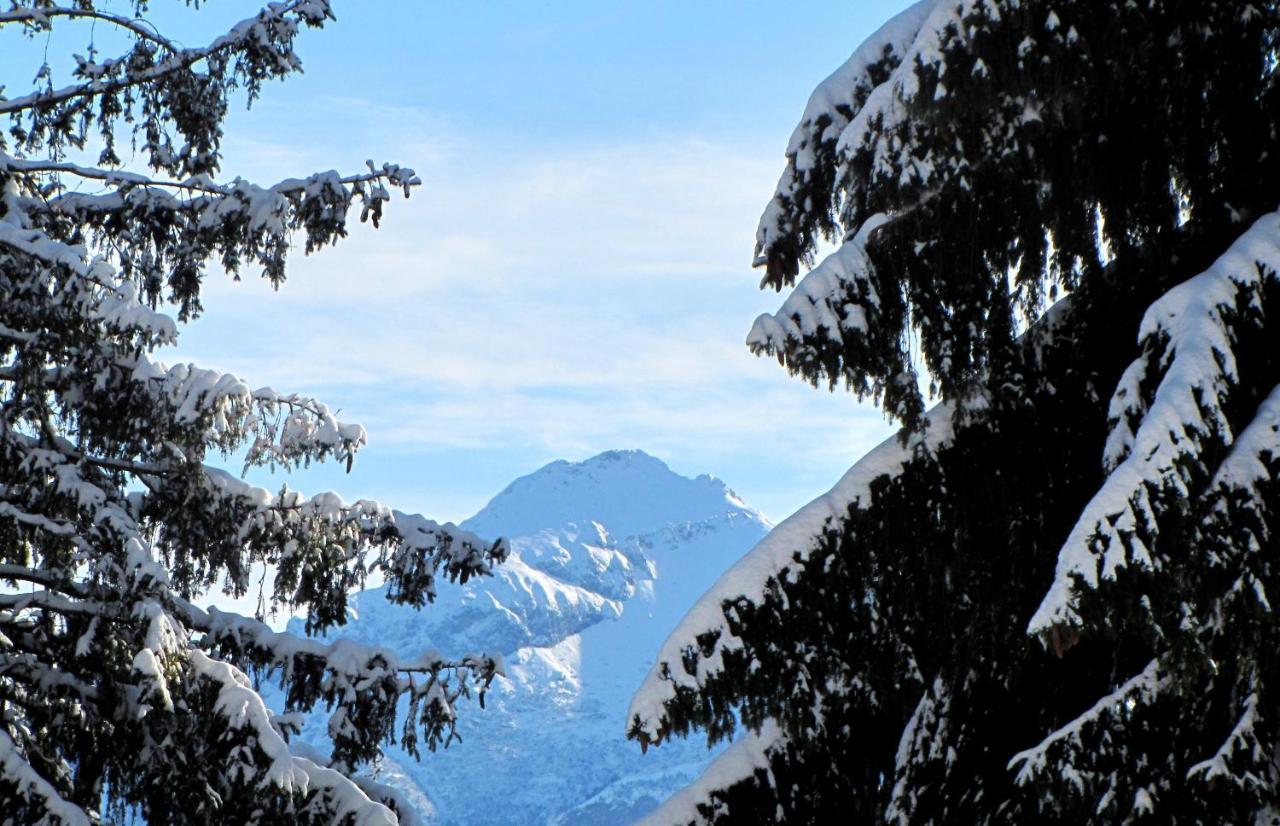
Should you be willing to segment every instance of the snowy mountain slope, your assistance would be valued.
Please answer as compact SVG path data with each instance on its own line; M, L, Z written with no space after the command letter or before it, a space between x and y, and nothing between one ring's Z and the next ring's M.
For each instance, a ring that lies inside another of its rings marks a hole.
M711 757L702 740L672 742L643 755L623 735L628 699L647 671L653 653L702 591L768 531L769 523L714 477L680 477L658 460L639 451L612 451L579 463L555 462L512 483L462 527L485 536L506 536L512 540L513 557L494 577L442 590L437 603L419 612L388 604L379 588L364 592L353 599L355 615L342 635L385 645L409 656L434 647L450 655L482 650L506 655L507 676L495 682L484 710L472 706L458 725L463 740L418 762L394 748L389 752L389 769L378 781L401 788L433 807L425 822L461 824L630 823L697 776ZM318 717L307 726L303 736L320 744L326 723ZM501 801L501 806L476 806L480 800Z
M701 521L713 515L736 512L758 515L719 480L705 474L692 479L675 474L660 460L641 451L608 451L582 462L557 461L511 483L477 514L459 526L481 535L504 533L510 536L526 536L570 523L602 522L616 537L641 536L668 525Z

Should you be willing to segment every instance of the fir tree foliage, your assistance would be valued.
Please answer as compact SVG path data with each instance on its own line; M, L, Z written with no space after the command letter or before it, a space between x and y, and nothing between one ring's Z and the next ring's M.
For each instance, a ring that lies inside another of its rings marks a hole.
M1268 823L1280 820L1280 629L1272 607L1280 578L1280 328L1267 320L1280 309L1279 3L1154 0L923 0L890 21L814 92L787 149L787 166L757 232L757 258L766 286L790 290L777 312L757 319L747 343L807 380L870 395L903 424L900 434L859 461L832 490L783 523L706 594L667 642L632 705L628 734L647 748L699 728L713 741L748 730L700 780L661 808L655 822L824 822L963 823ZM837 249L800 276L825 236Z
M152 823L394 823L413 814L361 773L390 741L434 749L454 736L457 703L499 673L501 660L477 654L450 660L433 651L412 660L342 640L329 644L274 631L259 619L198 607L193 601L213 587L241 597L252 589L255 565L275 568L274 586L260 598L265 608L306 612L308 632L343 624L347 593L376 573L395 602L420 606L434 598L437 578L466 581L504 558L507 546L370 501L260 489L208 463L219 456L244 456L245 467L293 468L326 459L350 465L367 434L313 398L251 386L234 376L189 364L166 365L152 359L155 348L176 341L179 322L199 315L201 283L211 270L284 282L286 255L298 241L308 253L343 238L351 211L376 224L392 194L420 184L412 170L384 163L347 176L326 172L265 186L219 175L222 122L236 94L255 99L265 82L298 73L297 36L333 19L327 0L275 2L201 47L170 41L145 18L147 2L37 1L0 10L4 35L85 32L91 46L68 67L35 66L33 89L0 89L0 497L0 823L93 824L141 815ZM292 751L288 741L306 710L329 708L332 755ZM256 690L262 679L282 685L288 713L273 715ZM91 44L96 37L124 44L119 54L101 55ZM397 702L408 697L408 715L397 722Z

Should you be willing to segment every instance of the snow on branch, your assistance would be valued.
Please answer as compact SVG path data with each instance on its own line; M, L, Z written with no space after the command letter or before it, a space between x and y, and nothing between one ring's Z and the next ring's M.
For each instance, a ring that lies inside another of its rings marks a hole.
M999 21L1002 12L995 0L921 0L900 13L864 42L843 66L816 88L787 147L787 165L758 226L755 265L767 267L763 283L779 288L794 281L801 261L813 254L818 230L829 236L835 234L834 207L842 205L841 220L858 227L871 217L861 211L860 194L868 190L872 181L853 172L853 162L872 178L882 178L896 189L908 185L918 191L937 187L943 167L918 144L903 138L913 107L921 103L921 91L932 91L935 99L946 98L946 52L972 36L966 21L980 17ZM1024 122L1035 119L1032 110L1018 106L1018 118ZM926 75L937 81L926 90L920 80Z
M179 608L194 630L204 633L198 645L222 658L280 678L289 709L309 710L322 700L333 709L329 725L337 759L351 766L377 757L379 744L390 737L398 699L407 695L409 703L400 743L416 754L418 741L417 726L421 726L430 750L453 738L458 699L471 696L474 685L481 702L495 676L506 674L501 655L468 654L454 661L445 660L438 651L428 650L405 660L391 650L343 639L327 643L286 632L276 632L257 620L212 608L206 613L183 602Z
M399 826L427 826L414 805L411 795L401 788L378 782L367 775L355 775L351 779L366 795L391 809L395 812Z
M1276 386L1258 408L1252 421L1240 432L1227 456L1219 466L1204 498L1210 510L1204 521L1198 525L1198 544L1208 552L1210 564L1225 568L1232 567L1240 553L1259 554L1274 537L1270 522L1271 512L1276 506L1266 499L1265 483L1275 482L1280 475L1280 386ZM1262 583L1246 571L1238 585L1251 592L1264 610L1271 611L1271 605ZM1244 539L1224 548L1215 538L1229 535L1228 526L1244 534Z
M294 394L281 394L267 387L253 392L238 377L186 365L169 368L151 361L137 349L175 341L178 333L174 319L147 306L132 280L119 277L113 268L100 259L90 259L85 248L62 243L35 229L29 229L0 216L0 260L6 248L49 267L24 267L19 270L33 289L58 289L66 296L62 306L74 308L80 324L99 333L94 341L82 345L87 356L99 362L85 371L62 369L10 376L40 381L88 414L84 401L118 393L123 383L138 385L130 394L146 396L158 410L136 405L136 416L149 420L140 436L153 436L160 418L169 426L197 428L201 442L229 451L251 436L254 440L247 457L247 464L291 467L334 456L349 464L367 438L362 427L338 421L322 403ZM44 345L35 333L17 332L17 349L23 353L39 353ZM118 401L111 415L120 415ZM160 417L161 409L173 415Z
M871 275L873 267L868 257L866 247L869 235L890 219L884 215L876 215L866 221L852 239L848 240L804 277L774 314L762 314L756 320L746 342L755 353L785 354L791 359L814 361L819 357L812 349L807 353L801 349L806 338L820 336L836 346L842 346L848 337L867 333L870 315L878 308L879 300Z
M218 686L216 710L224 716L231 728L251 732L256 748L261 750L269 763L263 771L256 764L244 761L237 767L229 767L228 772L243 779L258 778L260 783L273 785L287 793L317 791L332 802L335 822L349 818L361 826L395 826L397 820L392 812L383 805L370 799L354 782L339 772L294 755L272 723L271 714L245 674L230 664L212 659L199 650L192 650L188 657L194 674Z
M1082 628L1085 624L1077 610L1080 597L1128 566L1158 572L1165 564L1155 550L1161 519L1169 508L1198 494L1210 475L1206 458L1235 440L1227 410L1239 379L1234 344L1244 326L1256 324L1262 312L1262 292L1280 267L1280 212L1259 218L1207 271L1175 287L1149 307L1140 327L1139 340L1144 353L1127 368L1113 396L1109 413L1111 428L1103 458L1108 477L1080 515L1060 551L1053 582L1029 624L1028 632L1051 637L1054 628ZM1254 438L1275 440L1264 427ZM1158 376L1154 393L1143 392ZM1224 482L1235 472L1229 464Z
M200 278L213 259L234 276L252 262L274 284L282 283L293 233L302 233L308 254L346 235L346 215L358 200L361 220L379 224L392 189L408 194L421 181L412 169L389 163L376 166L370 160L367 172L344 176L332 171L283 180L267 188L240 179L221 185L202 173L176 182L113 169L89 167L63 162L22 160L0 152L0 185L5 186L7 211L0 214L0 245L113 291L130 291L120 299L131 308L124 320L141 323L143 310L132 308L141 302L155 315L154 343L171 343L176 334L172 321L153 309L162 298L176 305L183 320L200 310L198 295ZM80 238L70 244L60 239L68 226L82 227L102 257L93 258ZM106 192L69 191L68 178L101 182Z
M176 340L176 326L171 318L142 303L136 285L127 280L118 279L115 270L103 258L92 256L84 245L60 242L38 228L31 228L31 213L22 209L14 196L8 199L10 210L0 216L0 266L11 263L22 279L10 289L16 293L34 289L59 289L64 293L62 306L75 308L83 323L99 323L115 336L135 338L145 345L169 344ZM31 329L20 343L29 347L39 346L39 342ZM75 282L63 287L59 281ZM15 314L22 308L14 307Z
M194 223L204 229L227 225L236 214L243 214L248 230L268 230L281 234L287 227L290 210L314 202L350 202L352 189L365 203L366 215L390 197L384 183L403 191L407 198L410 189L421 183L414 170L386 162L380 168L369 161L367 173L342 176L333 171L316 173L304 179L289 178L265 188L240 179L222 185L206 175L197 175L181 180L169 180L114 168L91 167L63 161L17 159L0 152L0 173L28 176L41 176L39 180L52 182L59 194L51 196L43 189L40 197L23 198L22 204L28 213L46 211L64 218L81 218L92 225L94 216L131 207L138 213L172 212L190 214ZM67 190L63 176L100 183L111 191L97 194Z
M26 801L33 826L91 826L92 821L81 808L64 799L53 786L32 767L8 732L0 724L0 778L16 787L17 796Z
M55 697L70 697L74 702L96 700L100 696L97 687L72 674L41 661L35 653L20 649L22 634L32 628L31 618L14 611L0 610L0 625L8 627L14 638L0 636L0 656L0 677L10 681L23 683L39 692L40 703Z
M167 513L173 497L189 507L190 516L171 516L166 525L165 541L198 543L214 558L237 559L241 555L276 566L276 601L296 607L309 606L308 629L321 629L344 621L346 592L363 585L369 573L380 572L388 584L387 597L395 602L421 606L435 598L437 573L464 582L473 576L491 574L492 565L505 560L510 550L505 540L488 542L449 523L442 525L416 514L405 514L368 499L348 503L335 493L321 493L309 498L286 488L275 494L214 468L205 468L193 487L155 494L155 507ZM242 559L234 567L247 577L248 566ZM195 533L185 534L186 521L194 518Z
M1167 676L1160 675L1158 660L1151 660L1143 670L1100 699L1085 712L1051 733L1035 746L1014 755L1007 764L1010 771L1017 770L1015 782L1021 786L1034 785L1048 770L1065 779L1079 795L1100 791L1095 786L1096 782L1108 783L1107 778L1095 777L1089 768L1074 765L1079 761L1086 761L1097 756L1086 741L1100 731L1109 732L1112 737L1118 736L1125 721L1140 713L1140 708L1153 702L1171 683ZM1104 790L1101 796L1105 798L1111 796Z
M305 179L289 178L265 189L239 179L229 184L220 184L206 175L196 175L183 180L168 180L122 169L93 167L65 161L35 160L13 157L0 152L0 171L30 175L69 176L85 180L97 181L114 189L157 188L161 190L173 190L191 195L206 195L223 196L240 194L247 200L265 197L272 193L283 195L296 194L318 186L335 183L346 186L386 179L395 186L415 185L413 171L388 163L380 169L370 164L370 172L337 177L333 171L314 174ZM56 199L31 199L30 204L56 202ZM61 198L65 200L81 193L65 193Z
M298 69L298 64L290 46L300 23L316 26L333 17L328 0L292 0L282 3L273 3L253 17L240 22L205 47L174 51L168 43L164 44L171 55L140 70L122 60L111 60L100 63L83 62L77 72L86 82L57 89L52 89L10 99L0 98L0 115L36 108L49 107L75 98L92 97L151 82L223 53L232 53L250 48L272 50L275 56L274 74L283 74ZM48 18L61 14L69 16L75 13L66 9L47 11L18 9L0 17L0 26L9 23L47 25ZM145 40L154 41L150 30L134 31ZM112 23L125 19L117 17Z
M938 4L937 0L921 0L889 21L858 48L846 62L814 90L786 149L787 166L758 225L755 265L768 267L763 281L778 288L795 280L800 260L811 254L816 241L815 225L828 233L834 229L830 216L832 185L839 172L835 146L857 112L864 108L874 90L883 84L887 75L904 65L904 56Z
M976 40L990 37L1012 5L995 0L922 0L901 13L862 45L844 66L817 88L787 150L787 168L759 224L755 264L766 269L761 285L780 289L796 283L802 263L811 265L820 235L842 245L798 282L778 312L758 319L747 341L754 352L774 354L791 371L816 384L825 379L833 389L841 380L860 396L874 396L890 416L914 430L927 407L917 383L924 364L941 399L964 399L973 394L975 378L998 366L1003 348L1016 334L1012 321L988 316L982 301L1013 302L1028 320L1036 318L1061 284L1072 284L1079 268L1075 249L1046 266L1044 226L1004 222L1005 243L984 260L946 233L958 221L977 221L968 211L975 182L1002 165L1002 154L1036 131L1035 104L1012 92L984 111L967 113L961 120L983 124L980 136L949 134L947 83L984 85L979 67L969 79L948 76ZM1039 197L1029 174L1025 178L1026 196ZM975 159L972 140L991 150Z
M1258 408L1253 419L1236 439L1229 454L1222 462L1215 473L1211 488L1221 499L1227 490L1244 491L1256 490L1258 483L1271 479L1273 475L1267 464L1268 460L1274 461L1280 453L1280 407L1280 386L1276 386ZM1257 537L1255 547L1261 546L1267 537Z
M885 815L885 822L909 826L917 809L914 793L918 790L915 772L927 772L944 756L942 752L951 715L952 693L946 681L939 674L923 694L902 732L895 758L894 775L896 779Z
M29 610L36 609L62 614L92 617L100 616L107 612L109 607L98 601L76 600L64 596L55 589L41 589L15 594L0 595L0 612L11 613L16 615Z
M403 659L391 649L366 645L345 639L328 642L275 630L262 621L212 607L206 612L184 602L181 608L184 618L193 629L205 635L202 645L231 652L267 667L291 671L303 660L317 661L346 687L353 690L366 681L377 680L389 674L434 673L442 671L483 667L495 674L503 673L501 656L466 655L455 662L446 660L433 648L415 657Z
M713 759L693 782L679 790L653 811L637 822L635 826L667 826L674 824L713 822L715 818L704 816L703 811L715 813L718 808L715 793L720 792L758 773L771 773L770 753L785 746L786 738L780 727L772 721L766 721L759 732L745 732L727 748Z
M1272 777L1263 777L1251 770L1255 766L1270 766L1272 746L1266 734L1257 730L1260 713L1260 687L1256 672L1250 674L1249 691L1243 702L1240 715L1227 738L1213 756L1192 766L1187 772L1187 780L1200 779L1210 784L1221 778L1241 788L1260 790L1269 789L1274 781Z
M695 603L661 647L654 665L633 697L627 714L628 732L649 744L662 742L669 728L667 705L677 701L677 688L700 688L722 668L724 653L743 645L730 631L724 606L742 599L757 603L763 600L768 580L783 577L791 566L805 561L829 525L845 518L851 508L869 505L872 482L885 475L894 475L921 450L933 452L949 442L952 435L953 406L943 403L930 411L924 433L905 446L895 434L855 463L832 489L782 522L725 573ZM685 664L691 654L697 661L692 671ZM699 645L699 639L715 638L712 645Z
M875 267L867 250L873 234L900 219L878 214L867 219L843 244L802 278L775 313L758 316L745 342L754 354L774 355L793 375L799 374L816 385L824 380L833 389L842 382L861 397L872 394L882 401L892 417L914 426L924 407L918 394L915 370L901 341L898 321L884 321ZM887 351L897 352L897 359L879 360L875 355Z
M235 449L247 438L252 438L245 460L245 466L267 466L288 469L332 456L350 466L358 450L367 443L367 434L362 426L336 420L327 406L314 399L296 394L284 394L267 387L251 390L244 381L233 375L185 364L170 367L139 357L133 367L132 378L141 380L154 401L170 411L168 418L177 423L201 427L205 443L227 450Z

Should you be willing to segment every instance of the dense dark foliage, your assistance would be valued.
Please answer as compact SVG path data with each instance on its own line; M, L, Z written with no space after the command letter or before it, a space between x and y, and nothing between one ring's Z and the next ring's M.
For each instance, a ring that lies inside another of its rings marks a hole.
M631 735L649 745L696 728L719 740L741 725L764 734L730 750L759 757L710 774L664 810L673 821L831 822L970 823L1273 823L1280 815L1279 628L1269 600L1280 591L1275 524L1280 512L1280 330L1267 319L1280 309L1280 113L1276 75L1280 4L1157 0L925 0L893 20L816 91L788 150L788 167L760 226L757 253L768 286L794 288L779 312L756 321L749 343L807 379L874 395L905 425L898 439L866 459L870 484L852 492L843 484L795 518L833 508L806 544L766 540L742 570L768 571L743 597L741 570L708 596L719 610L699 633L670 641L635 707ZM795 278L824 233L842 244L797 283ZM927 375L942 402L928 415L918 375Z

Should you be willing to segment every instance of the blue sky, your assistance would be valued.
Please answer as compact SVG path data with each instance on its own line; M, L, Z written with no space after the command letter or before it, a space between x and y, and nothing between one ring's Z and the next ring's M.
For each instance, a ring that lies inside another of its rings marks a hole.
M290 486L375 498L443 520L463 520L512 479L557 458L580 459L609 448L643 448L685 474L713 473L776 521L827 489L854 460L890 432L879 413L846 393L812 389L771 361L751 357L742 342L756 314L777 308L778 295L760 292L750 263L755 225L783 165L782 150L812 88L843 61L861 40L908 2L393 2L337 0L338 23L300 38L306 75L269 87L250 112L238 110L228 123L225 172L266 183L320 169L358 170L366 158L412 165L425 181L410 200L394 202L380 231L359 227L338 247L293 260L288 283L276 294L259 282L209 278L205 316L185 330L177 352L166 355L237 373L253 384L314 394L370 430L370 444L349 476L333 468L307 471ZM226 0L172 22L189 46L253 10L257 4ZM50 54L83 45L70 38L48 42ZM0 69L21 51L0 42Z

